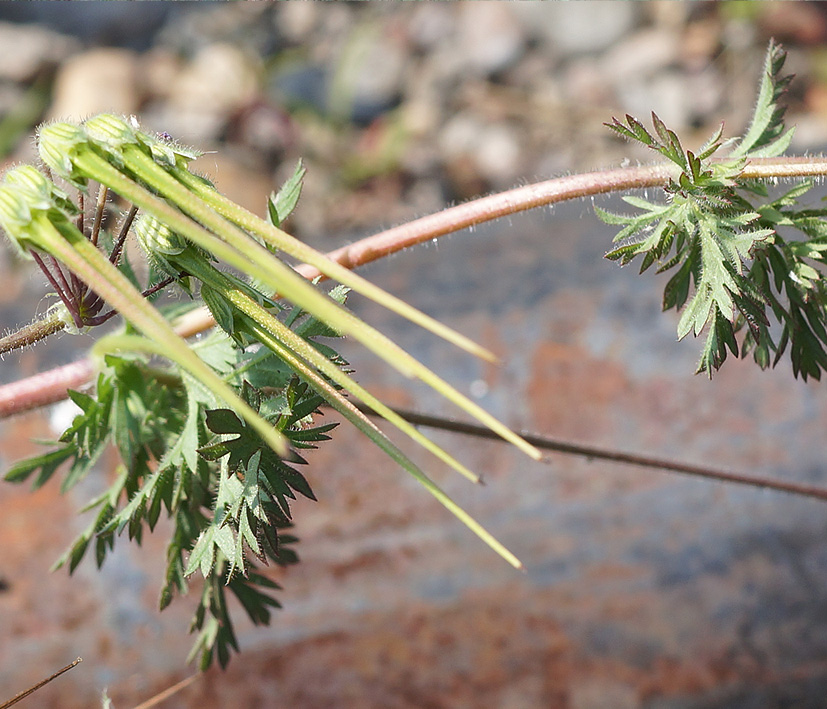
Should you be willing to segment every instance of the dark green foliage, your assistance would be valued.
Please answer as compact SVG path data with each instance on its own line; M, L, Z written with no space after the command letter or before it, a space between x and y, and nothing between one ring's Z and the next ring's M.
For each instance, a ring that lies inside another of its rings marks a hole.
M802 209L797 202L813 185L806 181L772 200L764 185L739 178L748 158L779 156L787 147L793 134L783 126L784 109L778 103L791 77L778 76L786 55L776 44L770 43L754 115L748 131L726 158L712 158L724 145L720 128L696 154L683 148L677 136L653 113L654 134L629 115L625 124L616 119L607 126L623 137L641 142L670 160L679 170L666 187L667 199L662 205L631 196L623 199L639 212L622 216L596 210L603 221L622 227L615 239L618 244L606 257L624 265L641 256L641 273L655 264L657 272L674 271L664 289L663 308L682 310L677 330L678 339L706 330L706 339L697 369L712 374L730 354L743 356L750 352L762 368L776 363L788 348L795 376L819 378L827 366L827 324L824 280L820 268L827 245L827 209Z
M315 500L310 484L297 468L306 462L296 451L316 447L337 424L314 424L322 399L274 355L217 330L194 346L201 358L238 390L242 397L289 439L293 452L290 459L282 459L234 412L217 406L211 394L177 368L160 369L152 362L137 356L107 356L94 396L72 391L69 395L81 410L54 450L15 464L5 478L19 483L32 477L35 489L49 480L61 466L66 467L61 489L68 490L86 476L107 448L114 445L121 462L108 489L85 507L95 516L55 566L67 565L71 573L91 548L99 568L122 532L140 543L145 529L153 530L163 512L172 522L165 579L160 598L161 609L188 589L188 576L199 570L205 584L190 630L199 633L192 652L204 670L216 656L223 667L238 648L226 603L227 589L235 596L255 624L268 624L272 608L281 607L272 594L280 586L256 569L258 564L290 565L299 560L290 546L297 539L284 531L291 527L291 503L298 495ZM298 313L291 320L300 334L317 336L333 334L314 320ZM333 296L343 300L343 292L336 290Z

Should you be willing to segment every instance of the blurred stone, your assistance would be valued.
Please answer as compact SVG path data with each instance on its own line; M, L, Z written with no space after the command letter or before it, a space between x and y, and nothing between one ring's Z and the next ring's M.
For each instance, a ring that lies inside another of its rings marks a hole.
M170 93L170 99L179 106L198 107L203 110L225 115L252 100L258 94L260 67L254 65L253 60L237 47L229 44L212 44L199 51L192 60L175 79L174 88Z
M25 90L16 84L3 82L0 85L0 115L6 115L10 113L20 101L24 100Z
M352 121L360 125L366 125L398 103L408 60L407 52L401 42L391 37L375 36L368 42L352 49L359 57L352 62L350 73L337 68L336 78L331 87L332 91L339 90L341 106L330 106L335 115L345 115Z
M449 161L453 158L471 155L478 148L478 140L482 127L480 120L469 112L463 112L452 117L442 129L439 136L439 144L445 159Z
M727 97L726 86L718 72L710 70L687 75L685 77L684 96L691 96L691 101L687 102L686 120L688 125L709 127L709 132L717 130L717 126L713 129L714 122L722 116L723 105Z
M402 114L406 131L413 136L431 136L438 126L442 114L439 107L438 97L424 93L408 99L401 107Z
M460 5L457 20L457 45L456 50L465 63L466 69L476 75L490 75L504 70L513 65L522 53L525 40L525 34L514 16L513 5L506 3L473 3Z
M297 140L296 128L289 114L268 102L260 101L245 107L232 116L226 130L226 138L229 142L246 146L257 152L262 159L269 163L277 161Z
M240 4L214 3L203 5L192 3L168 3L179 9L156 37L156 46L166 46L186 56L193 56L211 44L228 44L239 48L243 46L247 52L263 55L275 50L278 45L278 33L273 23L274 10L269 8L267 3L249 3Z
M550 43L555 53L576 54L602 51L629 32L636 20L637 8L633 2L601 2L561 3L514 3L511 7L527 33L540 40Z
M136 113L140 104L138 85L138 57L136 53L126 49L101 48L87 51L72 58L62 64L55 81L52 104L49 110L49 118L80 120L101 112L111 112L126 115Z
M442 156L439 151L438 147L426 141L410 141L409 144L400 159L400 167L409 174L418 177L424 177L431 176L437 172L442 160ZM440 207L435 205L435 209Z
M166 100L170 98L173 93L176 79L182 71L183 61L176 53L166 47L156 47L141 55L140 72L140 79L143 92L154 100L161 99Z
M285 105L289 110L298 106L312 109L322 114L326 113L328 106L328 76L324 67L301 62L287 67L276 73L269 81L266 90L269 97L280 105Z
M431 3L418 3L415 8L407 24L408 36L410 40L416 48L429 51L454 34L456 22L456 8L449 4Z
M196 105L177 107L169 101L161 100L147 103L143 106L141 112L142 123L153 130L167 132L176 139L188 145L197 146L201 149L206 145L215 144L224 128L226 116L213 112L200 110Z
M551 58L545 52L537 51L526 51L517 64L508 70L505 83L510 86L518 87L527 93L532 99L536 93L545 93L549 85L557 84L559 79L557 68Z
M560 73L561 75L562 91L570 104L577 105L608 105L613 95L613 89L600 63L592 57L586 56L575 58L568 62Z
M723 28L719 20L711 19L692 22L685 27L681 44L681 59L684 66L693 71L703 71L713 59L721 43Z
M55 33L60 32L62 36L69 35L81 39L85 45L125 47L139 51L147 48L154 39L155 34L169 16L186 11L187 3L103 3L96 5L94 12L78 3L60 2L10 2L0 4L0 17L4 20L48 27ZM46 47L45 54L49 55L50 49Z
M644 4L641 8L655 26L670 31L686 27L692 7L688 3L674 2L653 2Z
M600 62L601 71L605 73L608 83L617 85L627 81L636 81L645 80L663 70L671 67L678 59L681 45L676 35L661 30L647 29L631 34L615 45L602 56Z
M321 6L311 2L297 2L280 4L277 25L279 31L284 38L291 42L298 43L304 40L314 28L318 21Z
M493 185L502 186L515 179L520 159L521 152L519 139L514 129L504 123L494 122L489 124L482 122L468 111L452 118L440 134L440 144L446 163L451 164L454 176L464 183L470 176L469 169L479 177Z
M196 142L214 140L219 134L230 114L251 102L260 94L260 67L237 47L229 44L211 44L201 49L192 60L175 79L169 98L169 118L182 126L185 140Z
M599 72L608 87L613 87L622 110L642 119L653 110L674 130L711 119L710 114L719 107L721 98L721 82L716 72L703 63L704 69L694 73L681 73L679 69L687 57L677 29L661 30L651 28L633 33L606 52L599 61ZM702 46L696 41L694 51L700 51Z
M762 28L765 32L779 41L798 44L813 45L823 44L827 36L827 17L823 8L820 3L769 3L761 6L762 10L759 21Z
M79 43L72 38L45 29L35 25L14 25L3 22L0 26L0 79L15 82L30 82L42 67L59 63L79 48Z
M486 127L480 135L478 148L475 152L475 162L482 176L486 178L494 187L504 188L517 177L520 164L521 153L519 141L516 131L508 125L503 123L497 123Z

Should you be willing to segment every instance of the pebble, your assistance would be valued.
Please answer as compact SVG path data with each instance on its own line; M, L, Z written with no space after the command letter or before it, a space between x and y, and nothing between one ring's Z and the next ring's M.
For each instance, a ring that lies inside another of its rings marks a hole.
M257 95L259 83L258 69L250 58L238 47L224 43L215 43L202 48L178 76L175 80L173 89L170 93L170 99L181 106L198 106L204 111L225 113L237 109Z
M358 55L354 60L347 73L336 72L349 106L342 107L351 120L360 125L366 125L398 103L408 58L407 52L402 43L392 37L376 36L354 48Z
M177 53L166 47L156 47L141 55L140 64L140 76L142 88L147 95L151 96L156 100L161 99L166 100L170 99L174 89L176 79L182 72L184 62Z
M649 115L654 111L669 128L679 133L689 125L693 97L687 92L686 77L676 71L671 72L660 72L656 75L647 79L643 78L618 85L616 89L619 102L623 111L650 125Z
M515 3L512 7L516 17L521 21L524 30L529 36L550 44L557 54L573 55L604 51L626 34L633 28L637 19L638 11L635 3L594 0L590 2L536 3Z
M452 36L454 30L456 11L450 4L430 3L422 3L416 5L407 25L409 40L414 48L423 51L432 51Z
M674 65L679 60L681 44L678 37L671 32L652 28L632 33L603 54L599 64L600 68L609 83L618 84L631 80L646 79Z
M49 118L81 120L101 112L110 112L127 115L136 113L140 105L140 97L138 87L138 55L130 49L101 48L86 51L73 57L62 64L56 78L53 91L53 102L49 112Z
M453 162L456 168L463 172L470 166L485 180L497 187L503 187L516 178L520 160L520 149L519 140L515 130L503 122L483 123L477 117L467 112L456 116L447 124L440 137L440 145L446 162Z
M19 83L31 81L43 67L60 63L79 48L77 40L51 31L35 25L15 25L3 22L0 26L0 80Z
M457 23L457 34L455 50L462 59L467 71L476 76L488 76L511 67L522 54L526 38L509 4L491 3L472 3L461 5Z
M520 166L521 151L518 137L515 130L506 123L496 123L485 127L478 138L478 148L474 154L474 161L482 176L488 180L494 188L507 188L517 178Z
M169 95L169 116L177 129L183 131L182 139L191 142L211 141L216 139L230 114L256 99L260 91L260 69L252 59L237 47L227 43L215 43L202 48L174 80ZM174 135L172 127L167 131Z
M770 3L765 6L759 22L763 29L769 34L781 42L793 42L797 44L822 45L827 37L827 16L819 3L796 3L777 5Z
M482 129L479 119L470 113L460 113L451 118L442 130L439 139L442 151L447 159L463 156L473 153L478 144L478 138Z
M287 41L298 44L306 40L314 30L319 20L320 8L319 4L308 2L298 2L294 3L286 3L281 7L281 11L278 16L278 30Z

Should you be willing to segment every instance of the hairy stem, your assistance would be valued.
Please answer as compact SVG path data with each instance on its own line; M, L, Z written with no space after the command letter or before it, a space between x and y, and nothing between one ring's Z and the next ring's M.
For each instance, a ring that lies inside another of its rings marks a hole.
M63 329L66 324L54 314L37 320L26 326L4 337L0 338L0 355L4 354L10 351L23 348L32 345L41 340Z
M665 185L675 174L674 165L660 164L652 166L624 168L559 177L474 200L378 233L327 253L327 257L348 268L355 268L417 244L426 242L468 227L534 208L595 195ZM93 369L88 363L80 362L0 387L0 419L16 413L59 401L66 397L65 389L82 386L92 375ZM756 158L747 163L741 175L745 179L801 178L827 175L827 159L821 157ZM182 317L176 324L176 331L185 338L215 325L214 321L206 308L200 308ZM308 279L324 276L312 266L300 265L296 270ZM64 382L62 393L60 382Z

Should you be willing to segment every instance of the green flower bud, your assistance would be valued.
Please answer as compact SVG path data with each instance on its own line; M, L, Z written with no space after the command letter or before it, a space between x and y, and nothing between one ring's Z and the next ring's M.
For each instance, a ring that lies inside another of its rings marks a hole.
M0 224L20 257L31 258L28 251L32 243L34 213L32 207L32 196L30 192L17 185L2 184L0 188Z
M154 217L144 214L137 219L133 228L139 243L148 256L160 255L177 255L183 252L189 245L187 240Z
M31 208L46 210L56 208L69 215L76 215L79 211L75 203L69 198L67 194L54 185L45 175L31 165L22 165L7 172L4 178L4 184L18 187L29 195Z
M164 166L174 167L182 160L184 165L190 160L201 155L198 151L181 146L171 140L140 131L137 119L133 116L128 119L111 114L101 114L85 121L83 125L90 140L109 154L118 157L124 145L141 145L151 156L156 163Z
M88 139L108 152L120 152L124 145L138 143L136 130L137 122L133 125L128 119L112 114L100 114L86 120L83 124Z
M152 216L144 214L137 219L133 227L138 242L150 261L161 271L176 278L179 274L179 269L171 263L168 257L173 257L182 253L190 245L187 241L164 224Z
M34 167L29 165L21 165L7 172L3 181L5 185L16 187L26 195L31 208L42 210L48 210L53 206L52 197L52 183Z
M32 212L24 193L18 187L2 185L0 189L0 225L10 236L14 237L24 228L30 225L32 218Z
M84 129L79 126L69 123L62 122L43 125L38 132L37 140L39 153L42 160L54 173L81 189L85 189L88 181L86 177L76 170L73 163L73 157L78 149L87 143Z

